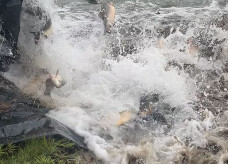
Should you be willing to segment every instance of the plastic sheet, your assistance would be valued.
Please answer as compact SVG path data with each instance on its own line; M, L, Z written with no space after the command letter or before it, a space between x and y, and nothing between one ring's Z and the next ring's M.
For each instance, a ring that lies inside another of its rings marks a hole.
M84 138L78 135L72 130L63 124L49 117L44 115L50 110L46 108L41 106L38 102L34 100L20 92L20 90L11 82L0 76L0 103L10 104L10 110L9 108L1 113L0 114L0 144L16 143L25 140L38 137L45 136L49 136L54 137L59 135L72 141L76 143L77 146L81 148L86 149L86 145L84 143Z

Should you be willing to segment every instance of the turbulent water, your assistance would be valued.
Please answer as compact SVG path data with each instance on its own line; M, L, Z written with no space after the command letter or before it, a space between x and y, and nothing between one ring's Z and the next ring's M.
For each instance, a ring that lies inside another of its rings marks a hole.
M218 23L222 16L227 13L227 1L191 0L154 0L148 1L138 0L134 1L120 0L113 1L116 8L116 19L112 34L104 35L103 21L98 17L100 4L90 4L84 0L75 1L71 0L63 1L41 0L41 4L50 14L53 24L53 32L48 39L42 38L36 46L23 25L23 22L19 41L20 48L24 55L22 61L25 66L13 65L10 70L5 76L12 80L22 89L35 74L35 66L46 69L53 74L58 70L67 83L63 88L54 90L52 96L57 105L48 115L67 125L85 138L85 142L90 150L104 163L122 164L129 163L215 163L222 160L227 150L227 129L227 97L228 81L227 70L227 32L225 26ZM128 110L139 111L141 97L151 93L159 95L159 101L151 105L153 109L163 115L167 121L167 125L151 122L146 120L134 119L122 126L116 125L122 111ZM195 53L194 48L198 49Z

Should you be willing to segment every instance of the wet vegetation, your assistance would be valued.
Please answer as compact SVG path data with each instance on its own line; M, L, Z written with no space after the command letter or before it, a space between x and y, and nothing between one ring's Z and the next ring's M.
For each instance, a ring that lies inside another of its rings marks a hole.
M79 156L80 152L74 149L75 144L65 139L58 140L50 138L47 138L43 137L45 138L32 139L17 145L13 144L9 144L5 146L0 145L0 163L3 164L56 164L54 163L63 164L72 164L79 163Z

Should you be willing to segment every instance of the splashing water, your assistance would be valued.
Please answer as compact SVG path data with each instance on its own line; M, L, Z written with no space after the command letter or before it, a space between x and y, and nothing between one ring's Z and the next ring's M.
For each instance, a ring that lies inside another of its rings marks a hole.
M216 112L207 109L198 95L203 91L206 96L212 87L211 75L207 80L205 72L213 70L218 72L224 69L226 47L224 43L224 50L217 60L212 57L201 57L199 53L189 54L187 40L192 37L201 36L214 40L223 38L228 35L225 30L210 25L210 22L222 13L226 13L226 7L220 5L223 1L203 1L202 6L196 6L198 1L195 3L186 1L180 4L177 0L169 4L165 1L154 2L133 1L114 1L116 8L116 22L112 35L103 35L103 23L98 17L99 5L92 5L84 1L62 1L42 0L42 6L50 13L53 24L53 32L48 39L42 38L39 43L35 45L30 34L26 33L23 23L19 41L21 50L25 56L23 60L25 65L31 65L46 69L54 73L59 69L62 77L67 81L66 85L52 94L53 98L58 105L54 110L50 111L48 115L67 125L77 133L85 138L85 142L90 150L105 163L128 163L133 157L146 163L164 163L180 161L181 155L189 153L194 147L203 149L207 147L207 134L215 124ZM164 115L171 126L166 127L157 124L152 127L132 121L121 127L116 126L120 112L127 110L139 111L141 97L149 93L156 93L162 98L157 105L160 113ZM16 82L21 89L35 73L31 70L13 69L19 66L12 66L10 73L5 73L6 77ZM203 90L202 86L206 86L208 90ZM183 67L190 68L190 73ZM201 119L202 114L206 114L205 118ZM220 78L216 76L215 81ZM194 69L190 67L194 64Z

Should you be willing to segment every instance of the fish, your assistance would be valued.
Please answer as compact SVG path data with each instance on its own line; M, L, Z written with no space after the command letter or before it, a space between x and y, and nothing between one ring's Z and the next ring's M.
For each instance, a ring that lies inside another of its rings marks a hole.
M60 88L65 85L65 82L62 78L58 73L60 72L58 70L57 73L54 75L50 74L50 77L46 80L45 85L46 83L46 88L44 92L44 95L50 95L51 91L56 87L56 88Z
M54 108L57 104L56 103L53 99L51 95L51 93L54 89L55 88L60 88L66 84L66 83L63 79L60 75L59 75L58 70L56 74L44 73L46 74L37 75L30 80L26 83L24 84L24 88L22 85L22 89L23 93L24 93L40 101L41 104L45 106L50 108Z
M51 73L43 74L39 75L33 78L29 81L26 83L24 87L22 87L22 91L26 94L27 94L33 97L38 97L41 95L43 95L51 97L51 91L55 88L60 88L65 85L66 82L65 82L59 74L59 72L58 70L56 74L49 74Z
M134 114L131 110L125 110L125 111L118 113L120 114L120 118L117 123L117 126L120 126L125 124L130 120L133 118Z
M99 14L99 17L103 20L104 24L104 28L105 28L104 34L109 33L111 33L111 29L114 25L115 19L115 8L112 2L108 2L110 3L103 3L101 6L101 10Z
M193 42L193 38L191 37L187 39L187 45L189 46L188 51L190 55L194 55L198 52L199 48L197 44L196 46Z

